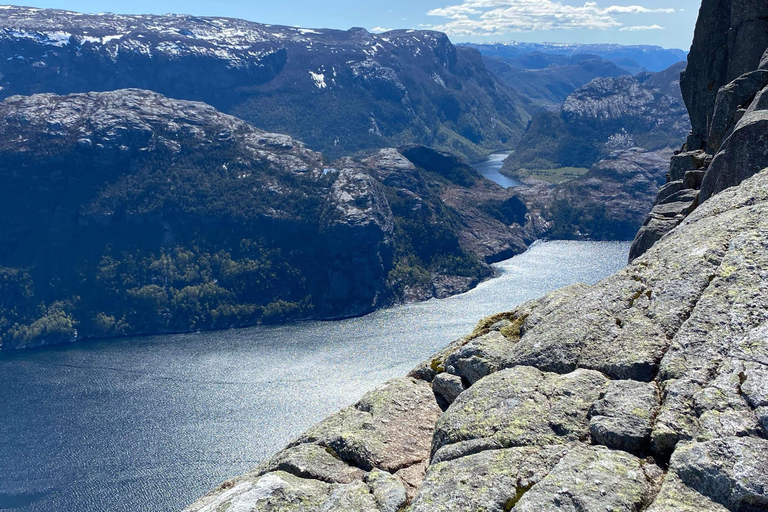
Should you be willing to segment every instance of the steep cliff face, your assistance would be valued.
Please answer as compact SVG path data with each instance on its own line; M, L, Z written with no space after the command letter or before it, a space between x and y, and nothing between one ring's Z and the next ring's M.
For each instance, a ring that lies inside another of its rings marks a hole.
M347 158L329 164L316 152L288 136L268 133L202 103L172 100L151 91L129 90L59 96L52 94L10 97L0 105L0 349L66 342L72 339L224 328L299 318L356 316L399 300L422 299L465 291L492 274L488 262L523 251L536 235L535 226L525 208L512 219L497 205L516 200L515 194L481 178L468 164L448 154L443 176L426 161L417 166L395 149L382 150L364 160ZM474 201L444 201L442 195L472 197ZM412 147L406 154L432 151Z
M575 285L484 320L474 331L415 368L408 378L391 381L354 405L325 420L253 472L233 480L189 507L188 512L236 509L274 511L290 510L489 511L755 512L768 510L768 275L768 169L763 169L725 189L714 188L706 200L654 245L621 272L593 286ZM766 152L767 138L755 138L741 149L758 156ZM746 17L762 8L754 3L742 7ZM722 150L714 159L739 165ZM685 158L696 164L696 155L679 156L672 168ZM707 172L721 175L713 160Z
M694 42L689 55L689 66L682 76L681 85L686 104L691 115L692 135L688 144L688 150L706 149L706 143L718 92L721 88L743 74L756 69L768 44L768 5L754 0L703 0L696 28Z
M0 10L0 56L4 66L0 80L0 99L11 95L47 92L63 94L137 87L175 98L202 101L264 129L289 134L334 158L363 149L397 146L408 143L426 144L478 158L492 149L507 147L516 141L528 120L515 93L486 69L477 50L454 47L444 34L427 31L396 31L377 35L358 28L347 31L273 26L235 19L173 15L168 16L103 14L90 15L58 10L10 7Z
M654 207L635 239L630 255L630 260L639 256L676 226L700 204L719 192L740 183L768 165L768 156L764 141L768 103L763 99L768 83L768 63L764 57L768 43L768 6L755 2L705 0L702 5L687 68L681 78L682 92L691 117L692 132L682 149L672 160L665 184L660 190Z

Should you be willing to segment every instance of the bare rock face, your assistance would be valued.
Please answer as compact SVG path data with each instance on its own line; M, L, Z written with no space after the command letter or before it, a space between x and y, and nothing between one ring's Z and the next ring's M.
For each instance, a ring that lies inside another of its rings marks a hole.
M692 48L688 58L689 64L681 79L681 86L686 105L691 116L692 134L688 145L690 150L705 149L712 119L716 109L716 99L719 89L744 74L756 70L768 45L768 5L750 0L704 0L700 10Z
M715 194L736 185L768 166L768 142L764 136L767 101L763 98L768 80L763 58L768 44L768 6L754 2L738 0L705 0L702 4L688 66L682 76L681 85L692 123L692 133L682 151L672 159L666 187L660 191L655 206L636 236L630 255L630 261L641 255L677 226L696 208ZM669 196L674 186L675 191L685 190L692 191L678 200L670 201Z

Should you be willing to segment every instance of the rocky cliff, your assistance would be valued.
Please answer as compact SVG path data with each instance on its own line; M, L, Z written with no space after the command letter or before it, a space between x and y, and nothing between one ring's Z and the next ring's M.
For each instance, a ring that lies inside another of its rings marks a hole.
M691 116L692 132L683 148L672 158L665 184L659 191L654 207L636 237L630 255L630 260L640 256L702 203L720 191L736 185L768 166L768 156L764 146L766 110L768 106L763 96L768 92L768 60L765 56L768 45L768 6L758 2L705 0L702 5L687 69L681 76L682 93Z
M574 285L485 320L470 334L418 366L408 377L392 381L314 427L252 473L227 482L186 510L190 511L257 510L498 511L755 512L768 510L768 209L768 169L747 173L739 162L757 161L768 152L764 135L740 146L739 156L726 150L740 128L759 129L747 110L706 171L705 182L719 184L727 176L733 186L714 185L705 199L682 222L621 272L593 286ZM704 54L708 39L699 35L718 26L703 8L692 58ZM757 15L762 5L734 1L743 16ZM738 37L728 51L739 52Z
M369 157L332 162L288 136L264 132L202 103L173 100L153 92L132 89L89 94L14 96L0 103L0 339L0 348L18 348L85 338L222 328L299 318L355 316L396 301L443 297L466 290L492 274L488 263L522 252L536 236L536 220L513 192L487 181L459 158L422 147L380 150Z
M0 59L3 63L0 79L0 99L15 94L50 92L60 94L110 90L133 87L151 90L173 98L202 101L266 130L289 134L334 158L363 149L380 148L415 143L438 147L478 159L488 151L511 146L520 136L528 119L515 93L486 69L476 49L454 47L444 34L427 31L395 31L377 36L357 27L348 31L273 26L234 19L177 15L153 16L105 14L89 15L65 11L6 6L0 10Z

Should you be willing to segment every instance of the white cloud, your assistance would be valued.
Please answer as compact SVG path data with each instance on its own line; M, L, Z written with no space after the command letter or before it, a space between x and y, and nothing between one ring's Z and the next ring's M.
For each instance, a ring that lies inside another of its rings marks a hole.
M664 30L665 28L656 24L652 25L634 26L621 27L620 31L636 31L657 30Z
M371 32L376 33L381 33L388 32L394 30L394 29L377 26L377 27L371 29Z
M448 19L443 23L429 27L456 36L489 36L512 32L522 32L542 30L595 29L651 30L663 28L657 25L630 27L624 27L617 17L621 15L652 14L666 14L675 12L674 8L649 8L638 5L621 6L616 4L601 8L597 2L592 1L579 5L570 5L558 0L464 0L462 3L428 11L428 15Z

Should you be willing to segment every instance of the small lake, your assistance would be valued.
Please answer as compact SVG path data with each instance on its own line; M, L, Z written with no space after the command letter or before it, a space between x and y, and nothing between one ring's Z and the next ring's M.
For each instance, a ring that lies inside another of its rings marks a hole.
M535 244L527 253L495 265L500 275L463 295L379 311L361 318L329 322L312 322L209 333L87 342L30 351L0 353L0 509L28 512L176 512L226 479L249 470L326 415L352 403L385 380L402 375L443 346L469 332L480 319L574 282L594 283L625 266L630 243L616 242L548 242Z
M523 183L519 181L501 174L500 171L504 161L512 153L508 152L503 153L498 153L490 155L488 159L479 163L473 164L473 166L480 174L489 179L506 188L521 186Z

